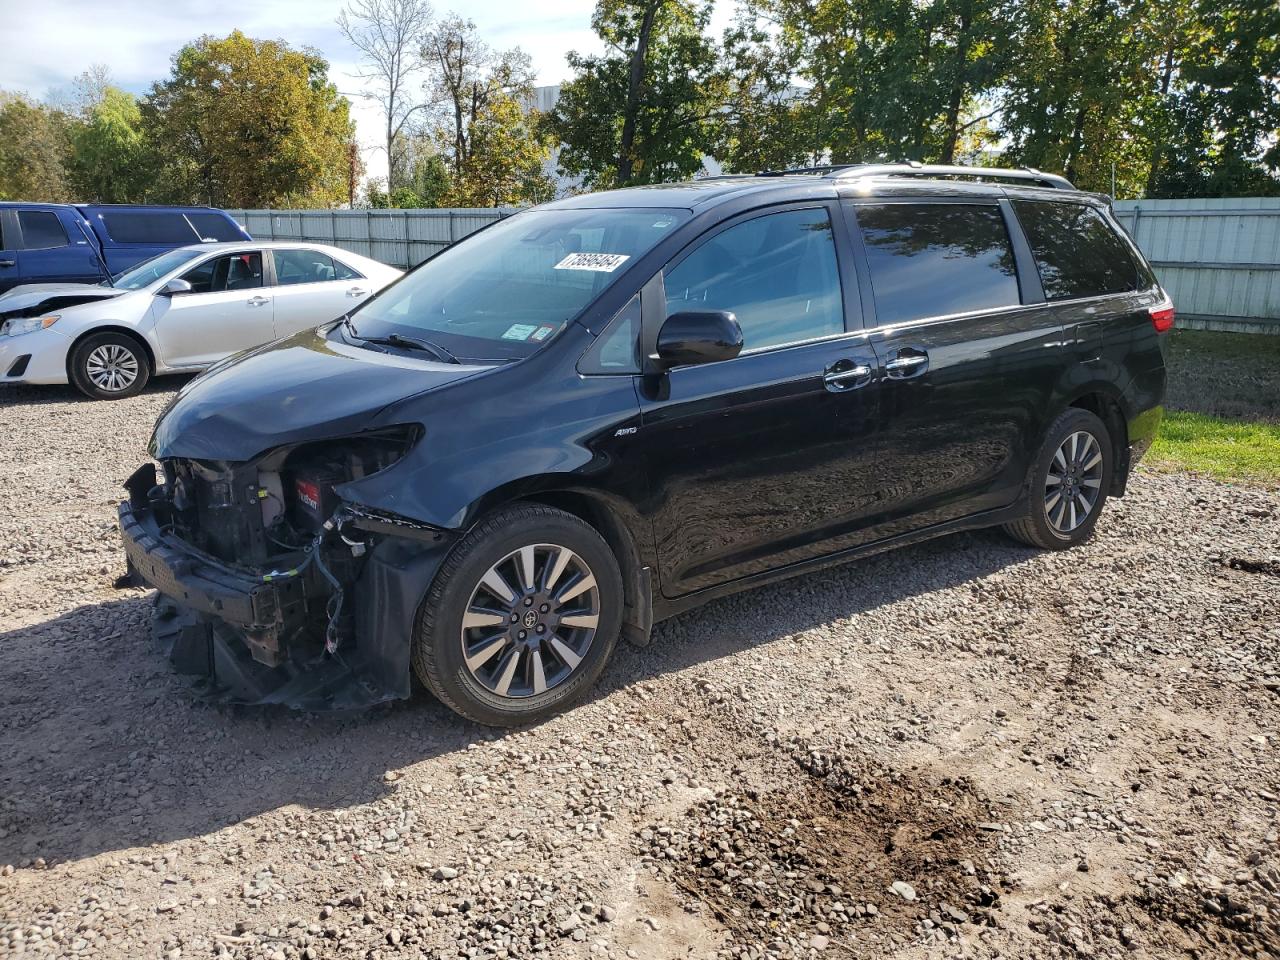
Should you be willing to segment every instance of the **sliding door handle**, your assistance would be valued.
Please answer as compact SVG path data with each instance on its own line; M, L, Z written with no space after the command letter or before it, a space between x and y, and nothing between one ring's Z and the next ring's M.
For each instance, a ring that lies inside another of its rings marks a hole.
M921 351L903 351L885 363L886 376L892 379L905 379L915 377L924 373L928 366L929 360L927 352Z

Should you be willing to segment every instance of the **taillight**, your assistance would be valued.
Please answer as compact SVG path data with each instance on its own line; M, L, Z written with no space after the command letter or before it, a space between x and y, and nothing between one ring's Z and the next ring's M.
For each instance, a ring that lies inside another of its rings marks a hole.
M1175 324L1175 308L1171 305L1151 308L1149 312L1152 324L1157 333L1163 333L1172 329Z

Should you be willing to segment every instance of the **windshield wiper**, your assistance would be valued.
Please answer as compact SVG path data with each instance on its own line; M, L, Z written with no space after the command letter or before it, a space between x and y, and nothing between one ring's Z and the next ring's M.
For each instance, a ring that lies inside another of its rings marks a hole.
M392 333L385 337L366 337L356 334L357 337L365 342L417 350L430 353L439 360L455 364L463 363L458 357L444 347L434 342L424 338L408 337L396 333Z

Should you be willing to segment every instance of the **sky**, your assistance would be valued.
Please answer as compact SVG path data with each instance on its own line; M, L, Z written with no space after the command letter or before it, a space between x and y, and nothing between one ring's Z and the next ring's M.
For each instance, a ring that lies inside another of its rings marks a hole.
M379 150L381 118L377 107L359 95L364 88L355 54L334 23L344 0L262 0L245 3L211 3L207 0L52 0L0 0L0 89L24 92L38 99L70 86L71 79L94 63L106 63L116 84L136 94L144 94L153 82L169 74L171 56L185 43L204 34L224 36L237 28L258 39L282 39L296 47L314 46L327 58L335 85L352 100L357 132L369 177L386 176L386 152ZM483 3L435 0L436 13L457 12L474 20L487 43L496 50L519 46L532 57L539 85L559 83L568 78L567 52L597 53L603 48L589 26L595 0L487 0ZM731 0L719 0L711 27L717 36L731 19Z

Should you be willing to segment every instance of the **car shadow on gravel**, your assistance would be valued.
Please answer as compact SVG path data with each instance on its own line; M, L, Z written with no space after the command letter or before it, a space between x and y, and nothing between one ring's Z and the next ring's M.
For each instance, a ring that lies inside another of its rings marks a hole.
M45 861L50 864L140 846L206 836L231 825L293 803L310 809L339 809L376 801L394 788L395 771L423 760L458 753L476 741L500 739L505 734L461 720L420 690L412 699L352 715L299 713L280 708L214 706L199 700L149 639L151 599L136 596L80 607L47 622L0 633L0 688L6 691L0 711L0 864ZM718 601L658 626L648 649L620 645L616 659L591 697L598 699L648 679L703 664L902 599L952 587L1026 560L1031 554L991 532L956 535Z
M98 400L88 397L71 385L46 385L0 384L0 409L12 405L35 406L43 404L83 403L88 404L108 404L114 402ZM175 392L194 378L195 374L165 375L152 379L142 391L141 396L155 395Z

